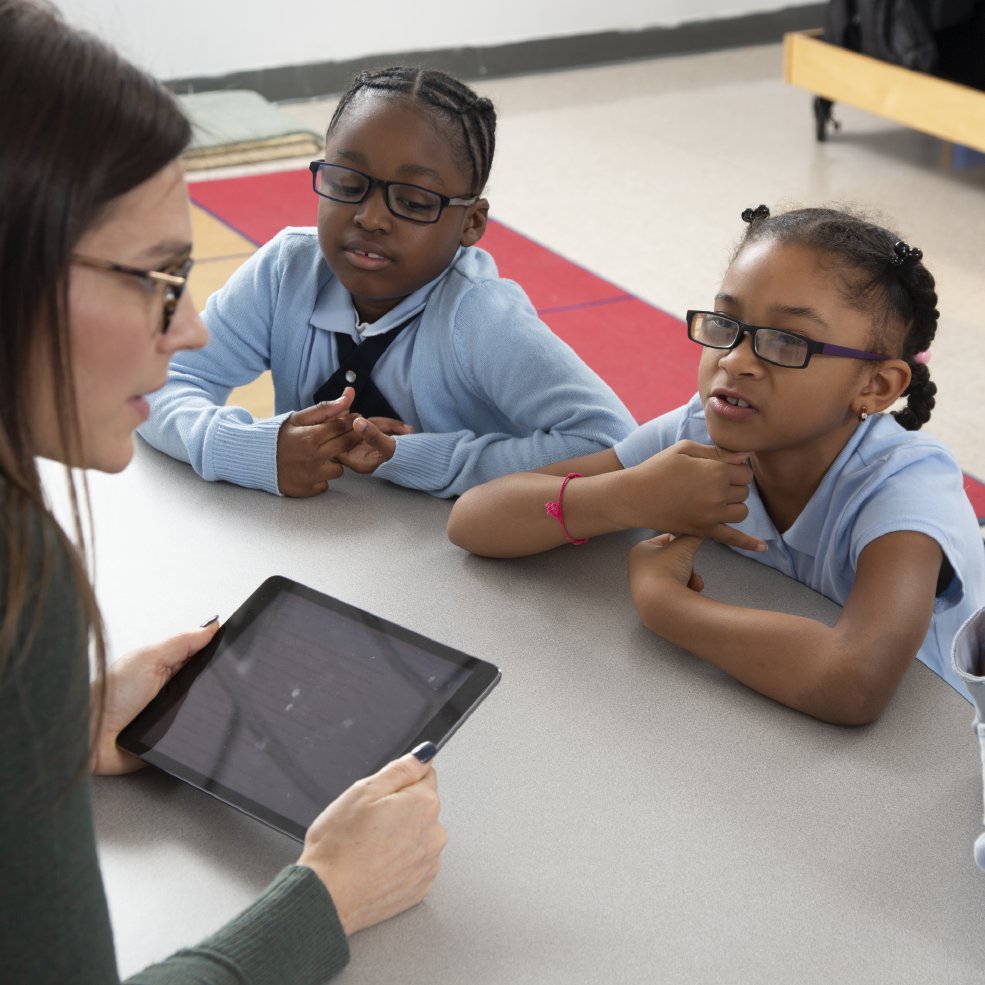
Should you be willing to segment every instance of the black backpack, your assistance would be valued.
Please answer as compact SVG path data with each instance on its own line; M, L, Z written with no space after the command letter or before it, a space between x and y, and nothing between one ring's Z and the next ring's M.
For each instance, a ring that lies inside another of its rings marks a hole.
M931 25L932 19L949 24L969 15L964 8L973 6L974 0L896 0L830 0L827 7L823 39L830 43L917 71L934 72L938 62L938 51Z

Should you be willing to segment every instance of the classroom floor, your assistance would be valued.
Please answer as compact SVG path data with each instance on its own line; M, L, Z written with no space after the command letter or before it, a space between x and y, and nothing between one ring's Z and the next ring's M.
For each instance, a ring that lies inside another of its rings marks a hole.
M496 158L487 192L495 218L639 297L680 317L687 308L710 306L732 245L744 229L738 213L748 205L851 203L876 211L912 245L919 246L939 285L941 324L930 369L939 389L937 409L926 429L949 444L965 471L985 480L985 455L971 383L983 359L975 347L985 306L985 222L985 161L971 160L936 140L845 106L834 107L843 128L826 143L816 143L810 94L782 83L782 46L773 45L472 83L476 90L494 100L499 116ZM331 99L281 105L284 110L321 132L336 101ZM290 160L189 175L191 181L304 166L307 162ZM240 260L243 246L230 241L226 277ZM193 283L199 302L213 285Z

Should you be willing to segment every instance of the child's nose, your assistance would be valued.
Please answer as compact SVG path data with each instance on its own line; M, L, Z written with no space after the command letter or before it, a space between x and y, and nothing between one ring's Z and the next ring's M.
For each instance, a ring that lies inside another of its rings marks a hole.
M757 372L762 368L762 362L754 352L752 336L744 332L743 335L735 346L723 354L718 362L731 376L745 375Z
M354 220L362 228L369 230L384 230L389 228L392 217L386 201L384 188L376 187L371 189L368 195L357 207Z

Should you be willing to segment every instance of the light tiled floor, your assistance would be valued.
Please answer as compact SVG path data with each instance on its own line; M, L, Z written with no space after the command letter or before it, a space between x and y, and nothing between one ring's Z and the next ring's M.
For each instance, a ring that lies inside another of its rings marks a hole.
M730 250L743 229L739 214L746 205L849 202L877 210L910 244L920 246L939 284L941 325L930 368L941 392L928 430L949 443L966 471L985 479L985 443L981 440L975 384L985 362L979 348L979 321L985 311L985 166L951 169L947 147L936 140L847 107L835 107L844 128L825 144L816 143L810 94L782 83L782 48L776 45L473 83L496 104L499 116L497 155L487 192L496 218L641 297L676 314L711 303ZM326 125L335 99L283 105L284 109L319 131ZM281 161L242 170L274 170L306 162Z

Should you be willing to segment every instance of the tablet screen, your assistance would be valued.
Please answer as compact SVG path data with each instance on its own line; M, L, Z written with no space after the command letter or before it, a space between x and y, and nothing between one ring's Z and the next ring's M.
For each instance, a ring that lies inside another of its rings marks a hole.
M440 746L499 679L496 667L282 577L265 582L120 737L120 746L300 840L310 823L326 806L353 783L426 739Z

